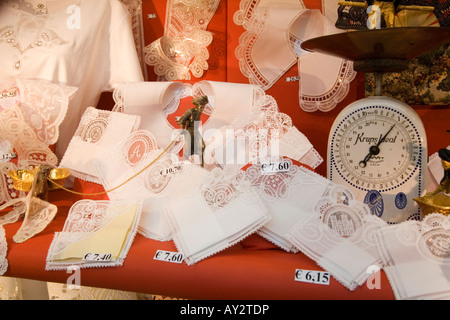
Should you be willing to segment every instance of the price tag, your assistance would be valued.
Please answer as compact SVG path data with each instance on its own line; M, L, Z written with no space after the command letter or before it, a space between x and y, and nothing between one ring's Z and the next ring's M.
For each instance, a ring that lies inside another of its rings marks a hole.
M156 260L174 263L181 263L184 261L184 257L182 253L177 252L173 252L161 250L158 250L155 255L154 258L154 260Z
M277 162L263 164L261 165L261 169L262 173L270 173L287 172L290 170L291 166L291 162L286 160L281 161Z
M18 156L14 153L6 153L4 154L0 154L0 160L10 160L17 157Z
M83 258L84 261L99 262L107 262L111 261L112 255L113 254L103 254L91 253L87 253Z
M310 283L326 285L330 285L330 273L328 272L318 271L304 270L300 269L296 269L295 276L295 281L305 282Z
M174 166L160 170L160 175L164 176L169 175L175 174L181 171L182 170L182 166L180 165L176 165Z

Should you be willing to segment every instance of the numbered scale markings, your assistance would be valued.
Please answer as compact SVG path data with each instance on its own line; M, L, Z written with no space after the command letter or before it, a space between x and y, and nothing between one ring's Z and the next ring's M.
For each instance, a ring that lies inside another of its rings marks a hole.
M420 210L412 199L423 194L425 185L426 153L426 139L424 127L418 115L411 107L397 100L385 97L372 97L356 101L343 109L334 122L329 137L327 175L330 180L348 187L353 191L358 199L368 204L374 214L390 222L400 222L411 218L420 219Z

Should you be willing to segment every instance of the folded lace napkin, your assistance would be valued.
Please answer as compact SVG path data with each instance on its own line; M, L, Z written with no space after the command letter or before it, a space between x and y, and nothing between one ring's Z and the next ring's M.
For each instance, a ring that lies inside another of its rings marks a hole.
M385 264L384 269L397 299L446 299L450 299L450 217L435 213L426 216L422 221L406 221L396 225L389 225L382 228L375 234L382 258Z
M79 125L61 161L60 166L70 169L72 175L83 180L100 184L93 161L97 159L111 147L124 141L133 131L137 130L140 122L140 116L96 109L92 107L88 107L81 118Z
M198 188L192 188L182 195L168 203L164 210L171 228L174 242L178 249L184 256L187 264L191 265L217 253L237 243L247 236L253 233L270 220L267 209L261 202L259 196L254 192L245 176L245 172L230 172L217 168L210 172L209 178Z
M285 236L299 250L308 256L348 289L353 290L364 283L371 274L366 270L373 265L381 269L382 263L373 239L375 230L386 223L380 219L371 215L368 207L363 203L355 200L351 191L316 174L310 174L309 184L302 185L298 190L297 195L305 193L310 196L306 200L307 207L301 210L303 214ZM319 188L321 185L321 190L310 190L310 188Z
M46 263L46 270L63 270L70 266L77 266L81 268L90 267L122 266L136 233L141 211L141 203L134 201L105 201L81 200L72 205L62 231L56 233L48 252Z
M180 161L178 155L157 148L153 137L149 132L141 130L132 134L123 145L117 146L111 149L102 157L96 163L97 172L111 200L127 200L138 199L142 201L142 213L138 228L138 232L146 237L160 241L166 241L171 240L171 231L168 224L163 215L163 209L166 203L186 192L199 186L207 175L207 171L201 167Z

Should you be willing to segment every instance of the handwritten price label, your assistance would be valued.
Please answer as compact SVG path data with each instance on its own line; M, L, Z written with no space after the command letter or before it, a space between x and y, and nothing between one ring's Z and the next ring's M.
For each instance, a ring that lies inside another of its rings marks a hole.
M288 172L291 168L291 162L286 160L285 161L281 161L277 162L263 164L261 165L261 169L262 173L269 173Z
M96 262L107 262L111 261L112 255L113 254L103 254L91 253L87 253L83 258L83 260L87 261Z
M154 258L154 260L156 260L174 263L182 263L184 259L184 258L183 254L178 252L173 252L161 250L158 250L155 255Z
M295 281L305 282L310 283L326 285L330 285L330 276L329 272L317 271L305 270L297 269L295 273Z

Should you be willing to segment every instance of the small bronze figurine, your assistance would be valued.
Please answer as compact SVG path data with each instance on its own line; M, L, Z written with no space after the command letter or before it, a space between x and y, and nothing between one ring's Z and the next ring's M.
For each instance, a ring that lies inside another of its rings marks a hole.
M440 182L439 186L432 192L426 194L428 195L435 195L443 192L447 194L450 194L450 150L448 149L443 149L445 148L438 150L438 154L441 160L442 166L444 170L444 175Z
M442 166L444 170L444 175L440 182L439 186L434 191L426 193L424 196L414 199L421 209L424 216L433 213L450 214L450 150L446 149L440 149L438 153L439 157L441 158Z
M197 155L200 157L201 165L204 166L203 155L204 150L205 146L203 139L199 131L200 118L206 105L209 101L206 95L194 99L192 102L194 105L194 107L187 110L177 121L177 122L182 130L185 137L185 146L183 151L183 155L186 160L192 155Z

